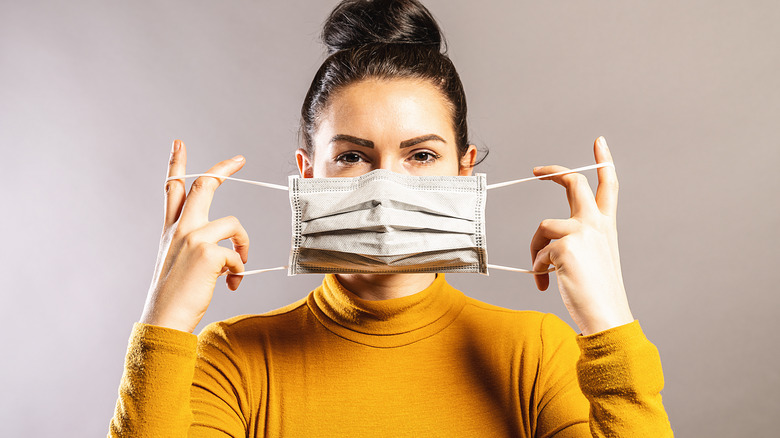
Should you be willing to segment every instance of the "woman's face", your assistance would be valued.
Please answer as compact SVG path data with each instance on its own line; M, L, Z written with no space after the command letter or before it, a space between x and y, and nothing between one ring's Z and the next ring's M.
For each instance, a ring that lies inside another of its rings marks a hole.
M476 148L472 144L462 158L458 156L451 114L440 91L428 82L408 79L379 80L373 79L351 84L333 95L321 115L318 129L313 137L314 156L310 157L300 148L295 155L302 177L351 177L361 175L377 169L385 169L399 173L415 175L470 175L476 156Z

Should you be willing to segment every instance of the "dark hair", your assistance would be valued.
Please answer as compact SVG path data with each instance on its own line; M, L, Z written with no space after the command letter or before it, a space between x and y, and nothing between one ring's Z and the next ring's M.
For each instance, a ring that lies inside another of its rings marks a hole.
M334 8L324 24L322 38L329 55L318 70L307 93L302 107L300 132L303 142L303 149L313 157L313 135L318 126L318 116L326 107L331 96L340 89L355 82L371 78L382 79L407 78L427 81L437 87L445 98L452 115L458 156L462 157L468 148L467 109L465 93L457 71L446 53L446 43L439 27L428 9L416 0L344 0Z

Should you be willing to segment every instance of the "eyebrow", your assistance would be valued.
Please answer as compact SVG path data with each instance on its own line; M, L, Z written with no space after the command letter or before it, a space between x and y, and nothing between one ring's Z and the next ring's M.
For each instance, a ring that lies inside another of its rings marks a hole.
M427 135L421 136L407 140L401 142L399 147L404 148L408 147L427 141L434 140L442 142L446 144L447 143L444 139L437 135L433 134L429 134Z
M346 141L363 147L370 148L374 148L374 144L372 141L348 135L342 134L337 134L329 141L332 143L338 141Z
M363 147L374 148L374 144L372 141L344 134L338 134L329 141L332 143L338 141L346 141ZM402 141L399 146L399 148L405 148L427 141L433 140L440 141L446 144L445 140L439 136L434 134L429 134L427 135L421 136Z

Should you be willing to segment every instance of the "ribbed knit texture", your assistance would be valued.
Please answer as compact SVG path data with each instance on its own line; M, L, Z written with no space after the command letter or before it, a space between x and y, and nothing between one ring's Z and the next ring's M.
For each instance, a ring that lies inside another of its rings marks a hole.
M237 317L207 326L198 337L197 348L192 334L137 323L132 334L115 414L108 436L145 437L315 437L502 437L576 437L597 436L663 437L672 435L660 398L663 379L658 351L645 337L637 322L582 338L555 315L503 309L471 299L449 286L441 273L429 287L413 296L381 301L365 301L343 288L332 274L325 277L322 285L302 300L268 314Z

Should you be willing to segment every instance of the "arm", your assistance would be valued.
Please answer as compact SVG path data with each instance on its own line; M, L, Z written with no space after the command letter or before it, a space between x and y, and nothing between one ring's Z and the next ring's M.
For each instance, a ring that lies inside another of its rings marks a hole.
M664 438L674 436L659 393L663 388L664 382L660 359L657 349L645 336L638 322L634 322L591 335L578 337L577 341L582 352L577 365L577 374L582 391L590 403L590 427L593 437L605 437L622 436Z
M559 291L570 315L583 334L587 335L632 322L634 319L630 310L623 281L618 248L617 216L618 181L614 166L598 168L598 187L595 196L591 190L586 177L578 173L570 173L542 179L551 179L565 188L572 216L567 219L546 219L541 223L532 239L531 250L534 271L546 271L550 264L554 265ZM594 155L597 163L613 162L604 137L599 137L594 144ZM536 176L567 171L565 167L552 165L534 168ZM549 274L534 275L538 290L546 290L549 284Z
M647 339L637 321L588 336L577 336L567 324L555 316L548 314L543 320L541 329L542 345L538 386L540 395L537 401L538 418L536 436L541 438L630 437L664 438L673 436L670 424L662 403L660 392L663 387L663 374L657 349Z
M166 328L136 323L133 328L125 361L125 367L119 389L119 395L114 416L110 422L109 437L151 437L160 436L179 437L186 436L192 417L190 406L190 391L196 358L197 337L192 334Z
M243 437L247 433L243 407L249 405L244 391L246 380L239 365L242 361L230 347L222 324L210 324L201 334L199 338L192 334L168 328L135 323L131 336L114 416L110 422L109 437Z
M577 369L581 387L590 404L590 428L593 436L671 436L671 430L660 400L663 378L657 352L641 332L630 311L621 271L616 225L618 182L615 167L603 167L598 170L598 186L595 196L583 174L571 173L547 178L565 187L571 214L569 219L548 219L542 222L532 240L531 249L534 271L543 271L554 264L560 294L572 318L584 336L577 339L582 355ZM599 137L594 144L594 155L597 163L613 162L604 137ZM560 166L545 166L533 169L537 176L569 170ZM535 275L537 287L544 291L549 285L549 274ZM615 435L612 430L621 431Z
M164 223L156 266L140 323L134 327L129 346L115 414L110 427L110 436L210 436L235 436L234 430L220 434L195 434L189 427L207 412L192 411L191 395L196 368L196 360L204 357L196 347L196 338L192 333L210 304L216 282L224 272L241 273L248 254L248 235L237 219L230 217L209 221L208 214L213 195L222 180L211 177L200 177L193 183L188 195L182 180L173 179L165 183ZM181 141L175 140L171 152L168 169L168 177L185 175L186 149ZM207 173L229 176L243 167L243 157L238 156L214 165ZM230 289L236 290L242 277L228 274L226 281ZM233 250L219 246L218 242L227 238L233 242Z

